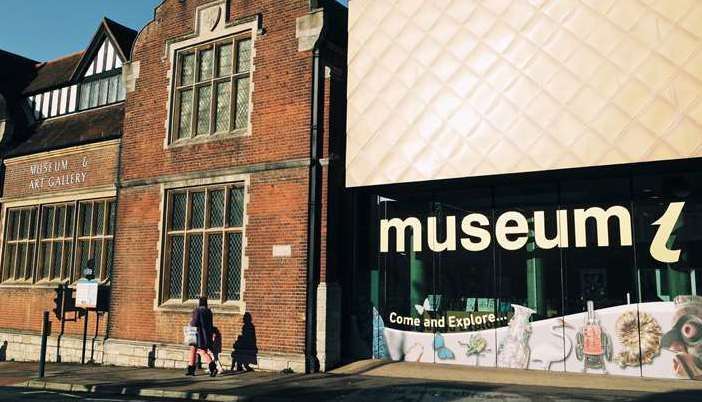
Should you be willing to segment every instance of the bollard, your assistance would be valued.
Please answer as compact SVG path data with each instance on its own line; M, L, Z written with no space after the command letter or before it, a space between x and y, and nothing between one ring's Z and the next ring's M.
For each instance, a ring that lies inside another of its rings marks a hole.
M44 310L43 317L41 337L41 343L39 361L39 368L38 377L43 379L45 372L45 366L47 345L47 341L49 333L49 324L50 326L49 317L49 312Z

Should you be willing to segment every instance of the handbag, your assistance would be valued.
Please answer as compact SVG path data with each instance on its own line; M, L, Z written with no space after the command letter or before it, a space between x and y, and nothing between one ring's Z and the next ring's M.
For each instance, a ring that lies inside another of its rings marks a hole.
M197 344L197 327L191 326L192 325L187 325L183 327L183 339L184 337L183 343L188 346L198 345Z

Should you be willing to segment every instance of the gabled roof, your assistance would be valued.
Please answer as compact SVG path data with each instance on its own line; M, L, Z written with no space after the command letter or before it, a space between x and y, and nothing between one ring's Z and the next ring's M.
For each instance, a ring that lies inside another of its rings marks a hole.
M105 17L101 22L90 43L83 54L82 58L78 62L70 78L73 81L79 79L85 72L97 53L103 41L107 38L113 43L119 56L124 61L130 60L130 55L133 42L136 37L138 32L131 29Z
M24 94L30 94L42 90L60 86L69 82L75 68L78 62L82 57L85 52L81 51L47 62L37 64L36 69L36 75L24 90Z
M120 137L122 133L122 126L124 115L124 105L120 103L54 119L42 120L27 128L23 135L25 139L6 154L7 157L12 157L57 149L88 143Z

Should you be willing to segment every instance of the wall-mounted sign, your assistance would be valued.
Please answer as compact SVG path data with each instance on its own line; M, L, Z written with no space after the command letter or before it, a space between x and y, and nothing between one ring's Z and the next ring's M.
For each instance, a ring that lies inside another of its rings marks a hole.
M112 142L105 144L89 144L87 149L80 151L75 148L69 149L64 152L52 151L52 152L7 159L4 162L6 168L5 172L3 197L12 198L31 196L111 185L115 182L117 163L117 142Z
M97 281L93 280L80 279L77 283L76 288L76 301L75 306L81 308L96 308L98 300L98 285Z
M556 211L557 233L549 238L546 233L545 211L534 211L533 216L529 219L519 211L506 211L498 217L494 226L494 236L499 246L506 250L518 250L526 246L531 232L536 246L541 249L562 248L569 248L569 230L574 230L575 247L586 247L588 243L587 222L592 220L596 226L596 243L598 247L606 247L610 246L609 231L610 224L617 225L619 236L619 246L632 246L632 233L631 214L625 206L616 205L605 209L597 207L575 209L571 211L560 209ZM471 213L460 219L460 229L461 235L457 235L457 217L452 215L445 216L441 226L445 228L445 234L438 234L438 217L427 217L427 245L432 252L456 251L459 244L466 251L483 251L491 245L492 235L486 228L490 226L489 217L480 213ZM659 262L669 263L679 262L680 250L669 249L668 242L686 202L671 202L661 217L652 224L658 227L650 246L650 255ZM422 222L417 217L382 219L380 223L380 251L386 253L390 251L390 231L394 228L396 252L404 252L407 228L411 236L412 250L418 252L423 251ZM568 218L572 215L574 227L569 229ZM529 220L534 226L530 229Z
M66 158L35 162L29 165L29 174L30 172L29 186L31 190L40 190L46 188L50 189L64 187L69 185L85 183L89 161L86 155L80 160L70 160Z

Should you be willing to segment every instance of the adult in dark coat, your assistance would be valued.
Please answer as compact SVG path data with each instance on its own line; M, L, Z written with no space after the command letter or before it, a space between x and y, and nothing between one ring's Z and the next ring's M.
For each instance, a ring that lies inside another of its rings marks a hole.
M195 375L195 365L196 355L199 354L205 363L209 365L210 376L214 377L217 373L216 363L212 359L210 353L212 349L213 337L213 324L212 313L207 304L207 297L199 297L198 307L193 310L190 325L197 328L197 345L191 345L189 360L189 364L187 370L186 375Z

